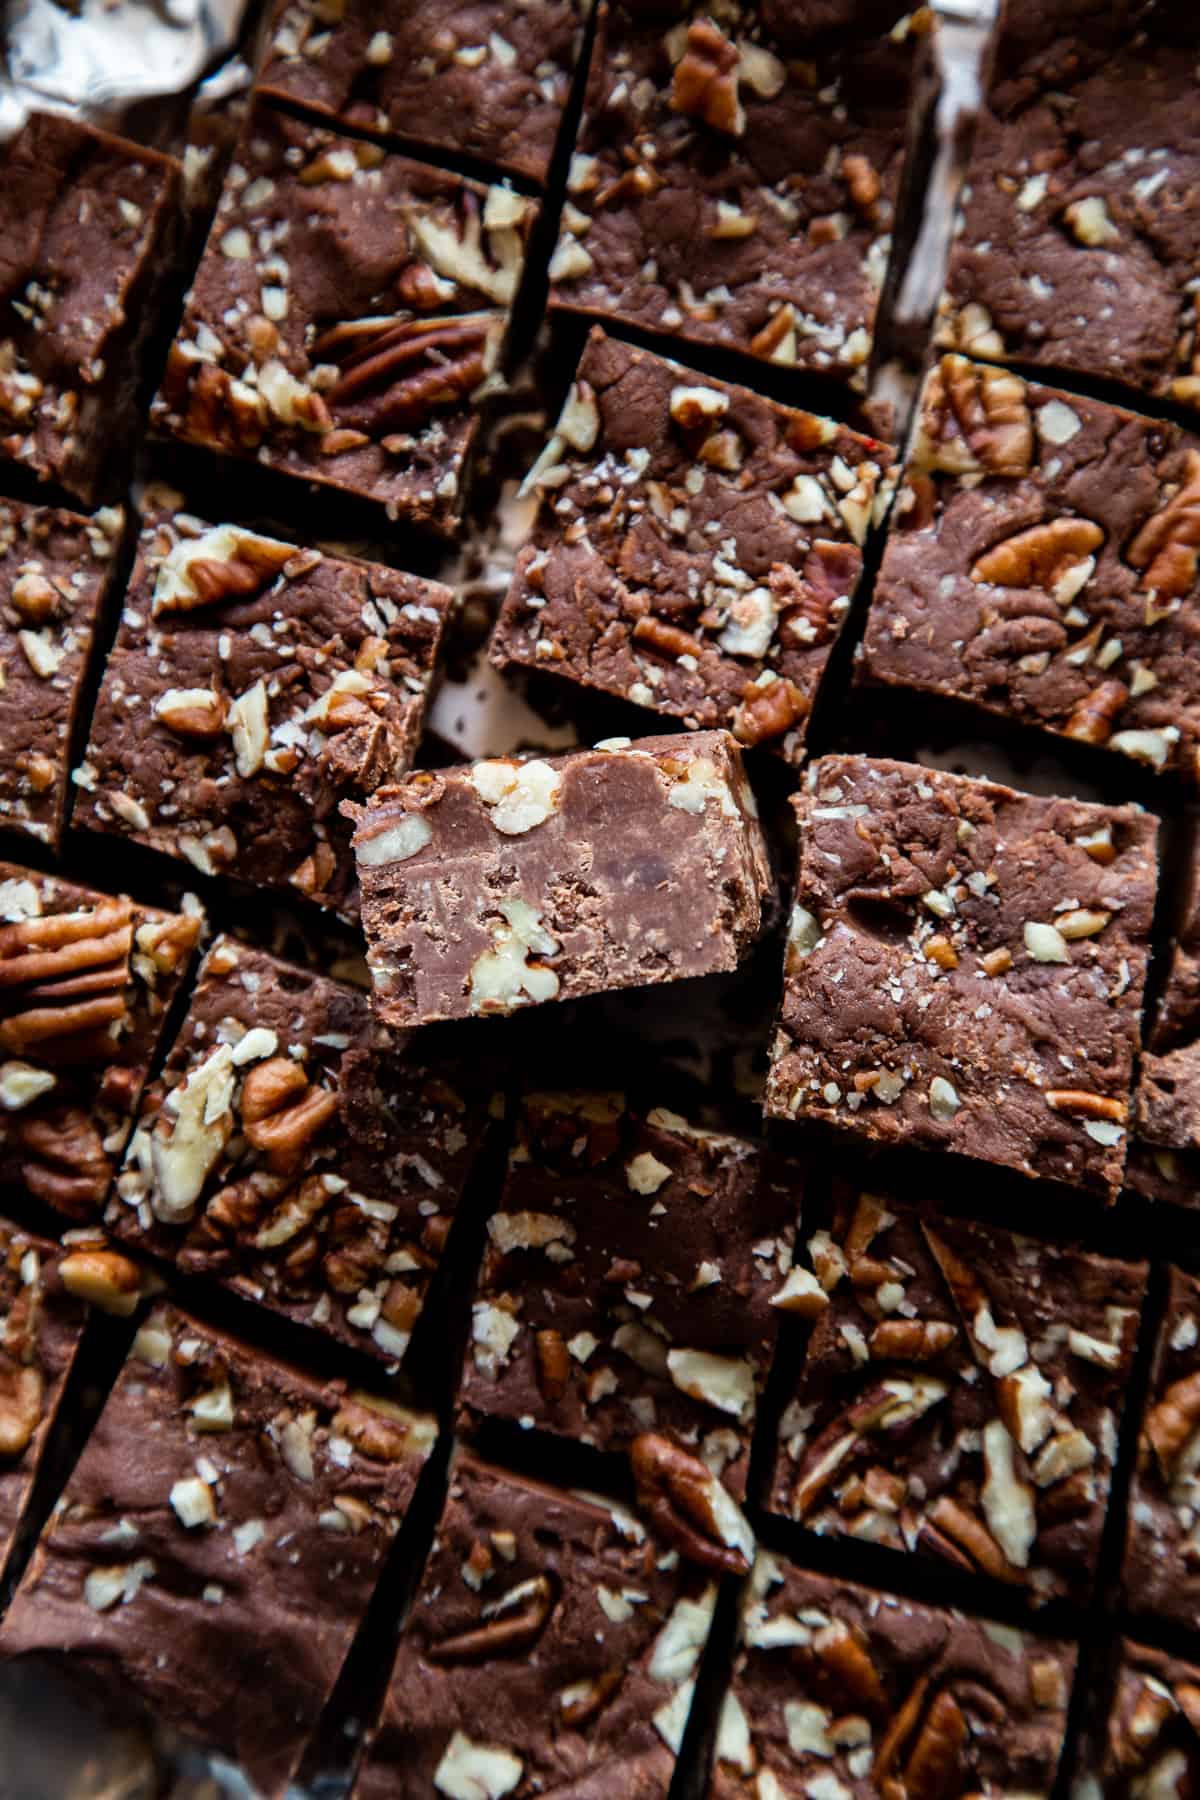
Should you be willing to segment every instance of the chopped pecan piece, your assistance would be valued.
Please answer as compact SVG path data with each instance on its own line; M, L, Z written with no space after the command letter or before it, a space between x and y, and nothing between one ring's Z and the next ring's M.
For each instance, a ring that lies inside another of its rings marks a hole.
M429 1646L427 1653L430 1661L445 1664L476 1662L531 1649L545 1629L557 1600L556 1590L549 1575L539 1575L522 1582L485 1609L491 1616L477 1628L458 1633Z
M738 137L745 131L745 117L738 95L739 51L708 17L691 20L688 27L685 52L675 67L670 104L673 110L700 119L714 129Z
M631 1445L630 1460L641 1507L657 1529L689 1559L712 1569L739 1575L747 1573L755 1544L746 1519L704 1463L668 1436L657 1433L641 1433Z
M970 363L961 356L943 356L928 378L911 459L917 470L940 471L957 475L982 473L1020 475L1031 468L1035 438L1023 380L998 368Z
M1200 545L1200 451L1188 450L1183 482L1163 507L1151 516L1134 537L1126 553L1128 562L1142 573L1146 589L1153 591L1158 597L1173 599L1188 593L1195 586Z

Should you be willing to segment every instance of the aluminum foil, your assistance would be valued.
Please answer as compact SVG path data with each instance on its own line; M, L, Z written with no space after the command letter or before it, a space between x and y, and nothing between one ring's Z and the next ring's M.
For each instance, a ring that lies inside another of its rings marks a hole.
M83 0L73 11L50 0L8 0L3 9L3 62L0 68L0 138L14 136L30 112L40 109L67 113L99 125L115 126L132 105L182 94L234 50L247 0Z

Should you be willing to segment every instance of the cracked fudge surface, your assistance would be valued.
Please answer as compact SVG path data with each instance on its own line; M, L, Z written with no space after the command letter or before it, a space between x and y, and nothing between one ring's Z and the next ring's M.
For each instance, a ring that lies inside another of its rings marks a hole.
M1074 1646L797 1569L765 1551L759 1557L743 1600L740 1648L720 1716L710 1800L787 1800L802 1793L816 1800L872 1800L879 1795L970 1795L973 1800L1049 1794L1060 1757L1075 1661Z
M1170 1269L1165 1309L1159 1326L1149 1387L1145 1400L1129 1504L1122 1580L1127 1604L1134 1612L1194 1629L1200 1597L1200 1542L1195 1529L1200 1510L1200 1478L1197 1474L1194 1435L1200 1419L1200 1278L1177 1268Z
M992 782L882 759L832 755L814 764L795 804L802 842L795 904L790 927L783 1003L767 1085L768 1114L822 1119L875 1142L942 1149L1115 1197L1124 1166L1131 1083L1156 883L1155 818L1132 806L1114 807L1023 794Z
M280 0L275 9L257 91L338 118L342 123L428 149L471 154L506 171L541 184L546 181L588 9L582 0L348 0L333 17L325 0Z
M1070 1790L1076 1800L1141 1800L1141 1796L1175 1796L1194 1792L1200 1779L1200 1667L1126 1638L1121 1640L1105 1696L1108 1712L1093 1721L1100 1729L1090 1732L1080 1760L1080 1771Z
M909 16L889 0L864 0L834 33L788 9L723 6L719 25L703 6L653 8L611 1L600 14L558 246L550 263L551 305L664 333L678 340L719 345L783 367L798 367L862 385L890 248L916 52L933 18L926 8Z
M871 679L964 700L1006 717L1128 755L1149 766L1200 777L1200 675L1195 658L1200 616L1195 519L1200 505L1200 441L1176 427L1046 387L960 357L943 357L926 380L918 424L866 630L861 666Z
M490 650L495 664L527 664L682 719L690 728L728 726L744 745L764 744L798 761L816 689L859 580L866 531L889 493L890 449L826 419L778 405L741 387L711 379L593 330L559 425L528 479L542 500L534 535L521 552Z
M0 459L31 470L90 503L111 487L137 429L141 343L154 317L157 290L172 257L181 172L174 159L56 114L36 113L0 149Z
M209 1275L298 1322L312 1325L391 1364L403 1359L451 1227L459 1197L482 1138L486 1103L479 1071L440 1055L434 1044L411 1045L375 1022L366 994L221 938L206 959L179 1039L144 1105L105 1223L118 1239L148 1248L190 1274Z
M59 1246L27 1233L0 1218L0 1579L18 1534L84 1327L84 1307L65 1286L60 1270L64 1259Z
M800 1181L746 1141L698 1129L663 1107L635 1113L618 1093L536 1093L523 1100L506 1182L490 1220L460 1401L469 1422L491 1415L532 1424L602 1448L634 1447L635 1469L670 1471L673 1445L688 1453L676 1462L708 1490L715 1474L738 1499L744 1494L754 1416L773 1350L800 1207ZM673 1507L658 1527L669 1536Z
M354 841L376 1008L388 1023L404 1026L475 1013L507 1013L529 1004L731 970L758 933L771 872L753 798L735 742L723 732L607 742L609 746L545 760L496 759L412 776L376 793L367 807L346 807L358 823Z
M65 510L0 501L0 736L5 752L0 764L0 822L57 848L65 819L71 740L90 659L94 630L108 591L123 522L120 511L107 509L89 519Z
M130 1132L140 1096L170 1005L187 971L200 931L200 918L166 912L6 862L0 865L0 1189L25 1191L74 1220L94 1220L107 1195Z
M1044 7L1018 0L1004 14L987 103L981 109L939 318L938 339L946 348L1109 378L1161 398L1200 408L1195 245L1200 226L1200 126L1195 105L1195 67L1200 38L1191 1L1113 8L1103 3Z
M813 1530L940 1557L949 1565L1026 1587L1037 1602L1062 1596L1084 1601L1092 1585L1147 1275L1146 1266L1120 1263L1079 1250L1063 1249L869 1195L843 1193L831 1229L816 1232L793 1278L795 1307L814 1321L804 1360L781 1417L769 1509L799 1520Z
M690 1709L693 1676L706 1640L717 1588L682 1572L676 1555L655 1540L633 1514L595 1498L563 1493L459 1454L434 1545L404 1629L384 1711L353 1792L355 1800L426 1800L427 1795L511 1795L517 1800L544 1793L664 1800Z
M0 1659L40 1651L66 1657L72 1669L150 1711L157 1722L237 1760L264 1794L282 1795L349 1648L437 1432L433 1419L310 1378L162 1305L143 1326L0 1629Z
M345 139L260 104L251 114L229 173L152 415L159 429L211 449L255 458L271 467L383 504L389 517L445 533L454 531L461 512L461 482L481 417L471 398L497 363L538 204L499 184L491 187L402 158L362 139Z
M448 588L377 564L334 558L228 524L210 525L185 513L160 492L142 538L116 642L105 670L79 786L74 823L132 837L143 845L181 857L208 875L233 874L264 886L290 887L353 918L357 907L349 828L337 810L343 797L359 797L408 770L416 750L432 675L452 595Z

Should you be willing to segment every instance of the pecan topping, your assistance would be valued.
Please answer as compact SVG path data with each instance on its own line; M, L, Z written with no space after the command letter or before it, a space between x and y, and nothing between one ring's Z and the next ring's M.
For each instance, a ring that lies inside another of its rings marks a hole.
M745 130L745 116L738 97L738 74L739 52L710 19L700 18L691 21L688 27L685 52L675 67L670 105L674 111L700 119L714 129L739 137Z
M808 715L811 705L795 684L786 678L777 678L765 687L750 682L743 690L741 703L734 714L731 730L739 742L749 747L783 735Z
M980 473L1017 475L1027 473L1033 461L1034 438L1025 385L1018 377L997 368L974 364L959 356L943 356L928 378L910 462L919 470L934 470L958 475Z
M27 1448L41 1419L44 1399L44 1379L39 1368L28 1365L15 1365L0 1359L0 1456L15 1457Z
M1167 503L1144 524L1129 545L1126 559L1143 574L1145 587L1161 598L1180 598L1195 586L1200 545L1200 451L1188 450L1183 482Z
M886 1712L888 1703L885 1690L866 1648L855 1633L840 1621L818 1631L812 1641L812 1652L821 1665L858 1704L876 1714Z
M493 1657L531 1649L546 1627L557 1600L556 1592L549 1575L538 1575L520 1583L484 1610L492 1615L480 1626L454 1635L430 1646L427 1651L428 1659L436 1663L454 1664L489 1660Z
M1094 553L1103 542L1104 531L1092 521L1064 515L1024 530L1002 541L978 559L970 571L971 581L1009 587L1039 588L1065 604L1077 594L1094 568Z
M346 1438L365 1456L376 1461L399 1463L416 1454L429 1451L436 1433L436 1426L431 1419L372 1395L350 1394L332 1419L332 1430L336 1435Z
M112 1048L111 1028L126 1018L130 955L133 943L132 908L125 901L112 901L87 911L40 916L0 927L0 1048L17 1055L37 1044L44 1059L57 1062L83 1062L103 1059Z
M652 648L671 658L689 655L696 657L703 655L703 645L688 633L653 615L648 614L639 617L633 628L632 636L635 641L648 644Z
M130 1316L135 1309L142 1293L142 1274L138 1266L128 1258L102 1246L82 1248L64 1257L59 1266L60 1277L67 1291L95 1305L106 1312L120 1316Z
M563 1724L572 1729L582 1729L594 1720L620 1686L624 1678L624 1669L612 1666L586 1684L580 1684L581 1689L561 1710L560 1716Z
M428 423L433 412L460 403L485 379L494 364L500 327L496 314L480 312L432 319L376 319L353 322L325 333L313 347L313 359L336 362L342 374L325 396L337 427L364 430L372 437L411 430Z
M1169 1479L1176 1462L1200 1420L1200 1369L1170 1385L1148 1413L1145 1421L1143 1451L1147 1444L1153 1452L1164 1477Z
M240 1100L244 1133L251 1146L264 1154L269 1167L283 1174L298 1165L310 1141L337 1110L337 1097L332 1091L311 1085L301 1065L289 1057L274 1057L252 1067L244 1081Z
M30 1192L56 1209L76 1217L86 1217L106 1198L113 1168L95 1123L81 1107L61 1107L51 1112L21 1119L16 1126L16 1137L26 1155L22 1171L24 1181Z
M1101 683L1077 704L1069 716L1063 729L1066 735L1096 745L1107 743L1112 734L1114 724L1129 697L1129 689L1121 681L1113 679Z
M569 1384L570 1373L568 1353L561 1333L551 1328L535 1332L538 1382L544 1398L552 1404L561 1399Z
M748 1571L755 1544L750 1529L738 1508L705 1464L668 1436L648 1431L635 1438L629 1453L640 1506L662 1535L690 1560L717 1571L741 1575Z

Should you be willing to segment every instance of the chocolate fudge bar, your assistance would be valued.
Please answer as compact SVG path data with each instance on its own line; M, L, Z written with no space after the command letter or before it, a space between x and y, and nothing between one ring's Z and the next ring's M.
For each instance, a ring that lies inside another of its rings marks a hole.
M501 185L488 186L408 160L362 139L345 139L260 104L252 111L229 174L152 416L159 428L189 442L257 460L287 473L382 504L390 517L443 532L453 531L459 515L462 477L480 422L472 397L496 365L538 204Z
M607 746L550 759L494 759L438 772L418 772L402 783L378 790L366 807L345 806L358 823L354 841L376 1008L389 1024L408 1026L476 1013L507 1013L529 1004L733 969L758 932L771 873L754 801L735 742L723 732L607 742Z
M1073 1800L1140 1800L1162 1795L1165 1800L1195 1792L1200 1774L1200 1667L1125 1638L1120 1644L1107 1698L1109 1711L1089 1740L1080 1775L1072 1787Z
M1037 1602L1056 1597L1086 1598L1094 1574L1147 1274L1146 1266L1119 1263L1083 1250L1063 1249L866 1194L842 1194L831 1229L817 1232L793 1278L797 1306L815 1320L802 1365L782 1415L770 1507L825 1535L840 1535L940 1557L951 1565L1025 1587Z
M1023 794L996 783L882 759L831 755L814 764L795 806L802 833L798 882L789 935L784 996L767 1089L768 1114L823 1119L872 1142L937 1148L1115 1197L1125 1160L1132 1074L1156 885L1155 819L1133 806L1115 807Z
M158 1723L238 1761L260 1791L279 1797L293 1773L359 1623L436 1434L433 1419L308 1377L161 1305L144 1324L0 1629L0 1659L50 1652L121 1700L148 1708Z
M719 345L785 368L803 368L862 385L889 255L916 55L933 21L928 8L909 14L891 0L863 0L828 30L809 7L764 9L732 0L714 20L707 6L657 7L613 0L601 9L559 241L550 266L552 306L619 321L681 340Z
M257 91L419 148L472 154L502 170L544 184L568 95L587 8L582 0L393 0L348 0L334 11L325 0L281 0L274 10Z
M65 819L70 748L97 621L105 602L124 519L117 509L103 509L92 520L65 510L5 501L0 502L0 705L0 823L58 847Z
M117 487L137 426L141 347L153 319L156 296L172 253L180 191L180 169L172 158L57 114L34 113L16 134L0 145L0 459L31 470L89 502Z
M520 555L491 646L494 663L537 667L683 720L691 729L725 726L745 745L764 744L798 762L816 689L859 580L866 532L890 495L888 448L826 419L775 404L741 387L713 380L593 330L563 413L527 484L542 498L536 529Z
M633 1447L635 1469L672 1493L671 1458L710 1491L714 1475L739 1499L744 1493L756 1406L772 1356L800 1208L800 1180L747 1142L694 1127L666 1108L634 1113L618 1093L536 1093L524 1099L499 1205L489 1220L461 1398L468 1422L499 1415L604 1448ZM674 1508L665 1507L659 1525L667 1535Z
M1166 983L1139 1062L1139 1082L1136 1097L1136 1130L1130 1149L1127 1185L1147 1198L1192 1207L1200 1204L1200 844L1193 820Z
M64 1282L61 1269L65 1260L59 1247L0 1219L0 1579L21 1527L66 1379L75 1359L84 1325L84 1307Z
M1175 1267L1170 1271L1166 1305L1157 1338L1149 1390L1145 1402L1130 1500L1123 1578L1127 1604L1133 1611L1194 1628L1200 1596L1200 1549L1194 1529L1200 1506L1200 1479L1197 1475L1193 1439L1200 1409L1200 1278Z
M6 862L0 865L0 1190L23 1190L75 1220L94 1220L111 1186L168 1009L187 970L199 933L199 917L166 912Z
M1075 1660L1075 1647L955 1612L937 1609L791 1567L772 1555L761 1553L743 1603L741 1647L720 1717L710 1800L783 1800L804 1794L815 1800L871 1800L875 1797L970 1795L972 1800L1049 1794L1060 1758Z
M1194 645L1200 628L1200 586L1192 521L1200 502L1200 439L1109 405L1061 392L961 357L945 356L927 379L916 433L867 624L862 667L873 680L960 699L1020 722L1126 754L1156 770L1175 769L1200 779L1200 681Z
M1002 23L989 94L980 114L939 321L940 343L982 357L1018 361L1105 378L1190 406L1200 406L1200 353L1194 247L1200 227L1200 128L1195 109L1196 13L1189 0L1164 0L1158 5L1038 4L1036 0L1009 0Z
M316 902L353 917L357 906L349 828L338 812L339 803L405 773L414 757L441 636L453 598L449 588L376 564L339 559L226 524L210 525L185 513L160 489L143 532L120 627L95 708L74 823L119 834L186 860L207 875L234 874L264 886L292 886Z
M631 1513L589 1497L568 1495L459 1455L434 1546L404 1630L382 1718L353 1791L354 1800L421 1800L429 1796L621 1795L623 1800L660 1800L667 1792L691 1702L692 1678L706 1639L716 1596L716 1583L698 1586Z
M390 1363L402 1360L454 1217L455 1206L483 1134L486 1099L478 1075L376 1025L365 994L220 937L205 960L181 1034L142 1110L106 1221L114 1236L169 1258L187 1273L212 1276L299 1322L317 1327Z

